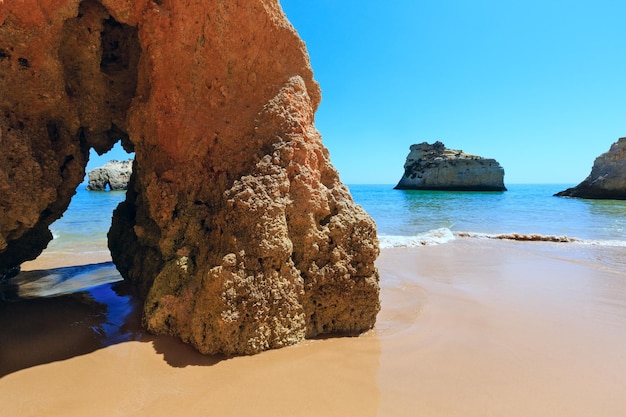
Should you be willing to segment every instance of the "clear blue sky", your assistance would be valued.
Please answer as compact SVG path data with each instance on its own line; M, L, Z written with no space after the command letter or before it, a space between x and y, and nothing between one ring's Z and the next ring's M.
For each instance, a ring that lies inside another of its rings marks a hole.
M316 79L322 87L322 103L316 116L316 125L345 184L376 183L395 184L401 177L409 146L414 143L439 140L451 148L497 159L505 169L505 183L579 183L589 174L594 159L626 132L626 0L559 1L549 0L439 0L435 1L397 0L386 2L370 0L280 0L285 12L307 45ZM114 152L106 158L127 158Z

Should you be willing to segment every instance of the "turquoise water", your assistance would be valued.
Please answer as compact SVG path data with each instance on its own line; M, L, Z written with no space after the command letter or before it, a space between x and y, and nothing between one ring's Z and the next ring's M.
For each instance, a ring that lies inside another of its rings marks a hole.
M107 191L99 192L86 190L84 185L81 185L74 196L68 209L61 218L52 224L50 228L54 238L45 251L49 253L74 253L78 247L83 253L94 252L100 252L106 249L107 234L110 227L113 211L121 201L125 200L125 191Z
M465 232L475 236L519 233L526 235L535 234L545 236L566 236L599 243L611 243L617 245L626 245L626 201L606 200L588 200L554 197L553 194L572 185L542 185L510 185L507 192L463 192L394 190L392 185L353 185L349 186L354 199L375 219L381 241L391 237L399 238L425 235L434 230L450 231L455 234Z
M626 201L604 200L588 200L552 197L554 193L565 189L569 185L509 185L507 192L459 192L394 190L392 185L349 185L353 197L376 221L382 246L409 246L427 243L442 243L462 233L468 233L475 236L517 233L526 235L535 234L545 236L564 236L581 239L592 243L626 247ZM106 234L110 226L112 211L125 197L125 192L89 192L81 186L74 197L67 213L50 227L56 239L49 245L48 252L70 252L78 246L84 252L106 250Z

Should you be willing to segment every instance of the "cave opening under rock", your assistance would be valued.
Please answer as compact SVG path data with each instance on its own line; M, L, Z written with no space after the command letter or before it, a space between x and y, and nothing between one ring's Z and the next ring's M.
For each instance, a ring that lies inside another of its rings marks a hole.
M7 214L0 224L4 244L0 246L0 277L14 275L22 263L37 258L53 238L49 230L51 224L62 217L78 187L83 183L91 149L102 156L120 142L127 153L134 152L134 147L128 136L128 113L138 85L138 68L141 52L137 27L118 22L98 0L84 0L79 5L75 16L64 20L56 39L50 42L50 57L60 64L48 69L30 54L28 48L20 50L21 44L16 44L12 35L6 35L11 28L9 23L0 28L1 71L4 75L0 89L0 107L5 117L0 127L0 137L6 149L5 155L0 159L2 174L13 180L0 198L0 206ZM33 178L39 182L39 194L46 196L44 201L19 196L21 190L33 187ZM22 211L17 211L11 207L22 203ZM29 88L15 89L20 83ZM41 107L33 106L34 101Z
M137 89L138 75L138 65L141 53L137 27L118 22L98 0L86 0L81 3L76 17L65 22L63 37L59 51L65 74L65 89L69 97L75 97L80 101L93 106L93 113L87 109L81 116L81 123L86 125L80 128L92 150L91 154L93 159L94 152L99 156L95 159L103 162L110 158L103 157L120 142L127 154L133 154L134 147L127 132L128 121L128 112ZM94 51L93 45L99 46Z

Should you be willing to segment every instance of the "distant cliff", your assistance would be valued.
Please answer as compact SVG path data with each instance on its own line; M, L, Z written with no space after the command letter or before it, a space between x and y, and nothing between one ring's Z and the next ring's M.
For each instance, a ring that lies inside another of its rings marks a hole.
M560 192L554 195L563 197L564 196L593 199L615 199L626 200L626 137L620 139L611 146L609 151L596 158L589 176L577 186Z
M472 191L506 191L504 184L504 170L495 159L488 159L478 156L465 153L460 150L447 149L442 142L437 141L431 145L427 142L411 145L404 167L405 171L403 176L395 188L400 189L431 190Z
M104 191L109 186L110 190L114 191L119 190L127 190L132 170L133 159L130 159L125 161L111 160L101 167L92 170L88 172L88 184L87 189L93 191Z

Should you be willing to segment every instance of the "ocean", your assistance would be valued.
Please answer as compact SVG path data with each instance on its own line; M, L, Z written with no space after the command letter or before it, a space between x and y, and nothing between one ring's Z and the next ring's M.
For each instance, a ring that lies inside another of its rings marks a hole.
M564 241L576 243L626 247L626 201L610 200L589 200L555 197L555 193L571 186L570 184L515 184L507 186L508 192L466 192L394 190L392 185L353 185L349 187L355 201L363 207L377 223L377 228L382 247L415 246L443 243L449 240L461 237L488 238L508 238L516 240L529 240Z
M550 184L530 185L510 184L507 192L459 192L394 190L392 185L348 185L354 200L366 210L376 222L381 247L407 247L446 243L451 240L464 237L485 238L507 238L519 240L545 240L566 241L572 243L626 247L626 201L610 200L589 200L554 197L553 194L571 186L570 184ZM83 253L106 250L106 235L110 226L112 211L125 197L125 192L102 192L88 191L81 185L64 216L51 226L54 238L45 251L50 254L69 254L78 249Z
M107 251L107 234L111 224L112 214L117 205L125 199L125 191L88 191L85 184L81 184L73 197L69 207L62 217L51 225L50 229L54 237L45 250L48 255L70 255L78 251L85 254Z

